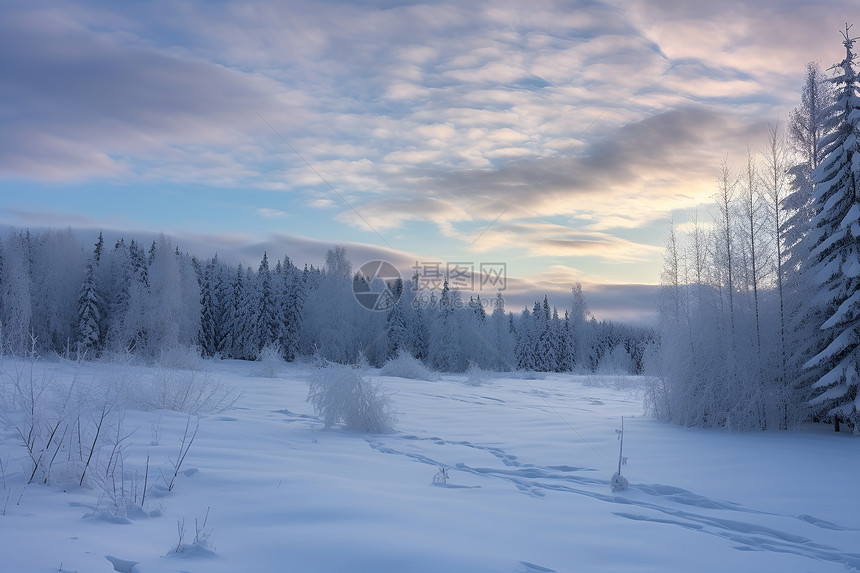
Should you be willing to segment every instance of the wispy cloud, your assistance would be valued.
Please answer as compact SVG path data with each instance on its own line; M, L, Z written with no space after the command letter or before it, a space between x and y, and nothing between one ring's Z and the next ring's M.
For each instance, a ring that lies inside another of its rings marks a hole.
M283 218L288 216L288 214L281 210L270 208L257 208L257 213L264 218L273 219Z

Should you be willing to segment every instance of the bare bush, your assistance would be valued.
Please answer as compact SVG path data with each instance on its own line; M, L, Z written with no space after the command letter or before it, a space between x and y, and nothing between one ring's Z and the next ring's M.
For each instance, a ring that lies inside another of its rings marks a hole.
M168 491L172 491L175 485L176 480L189 451L196 437L199 430L199 416L195 421L194 429L191 428L191 415L189 415L186 421L185 429L183 435L180 440L180 445L179 452L175 460L171 459L169 460L173 468L173 474L169 479L163 475L162 476L167 487Z
M145 410L166 409L190 414L213 413L221 412L233 405L239 396L238 392L213 379L209 373L197 371L159 369L154 371L148 379L130 389L130 400L137 406Z
M346 429L362 432L379 433L391 433L397 418L393 412L390 396L384 393L379 385L362 377L355 369L337 365L331 365L314 373L308 381L309 391L307 400L313 405L314 409L328 427L341 423Z
M24 483L75 483L80 486L97 485L107 493L119 498L125 497L124 470L124 443L128 437L122 433L121 393L114 384L83 383L76 374L71 380L56 379L48 370L37 366L35 358L23 363L15 363L15 371L0 371L0 393L6 398L0 408L0 419L14 429L23 446L29 464L25 464Z
M210 546L210 540L212 533L212 529L207 529L207 525L210 512L210 508L208 506L206 512L202 520L195 518L195 526L194 537L190 544L185 542L187 532L184 517L177 521L177 527L178 541L175 547L171 550L171 554L178 556L195 557L210 557L215 555L214 549Z

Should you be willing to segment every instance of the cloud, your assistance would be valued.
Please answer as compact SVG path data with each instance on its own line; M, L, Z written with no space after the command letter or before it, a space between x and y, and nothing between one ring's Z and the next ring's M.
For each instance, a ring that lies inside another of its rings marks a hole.
M62 212L50 209L19 209L4 207L0 207L0 225L9 228L17 227L22 228L65 228L69 227L88 228L94 228L102 225L119 227L129 222L122 217L116 217L109 219L98 219L94 217L75 213Z
M262 217L270 219L283 218L288 216L288 214L281 210L270 208L259 208L256 212Z
M765 132L766 124L749 125L704 107L689 106L654 115L623 126L579 148L575 154L510 161L497 169L429 170L411 173L414 184L384 197L372 198L356 207L364 214L370 212L379 227L396 227L409 220L432 220L443 230L454 224L479 220L503 223L525 218L568 216L590 221L584 229L594 233L616 228L638 228L666 218L669 211L709 202L714 190L714 167L726 153L726 149L714 147L713 140L727 147L743 148L744 142ZM514 240L525 227L510 227L499 227L485 238L509 236ZM584 246L582 242L597 239L593 237L565 238L571 248ZM353 214L346 211L341 218L357 226L361 221ZM544 230L558 230L554 225L543 225ZM471 235L462 231L461 237L467 241ZM555 248L563 248L562 243L556 241ZM530 225L531 232L541 226ZM490 240L489 244L495 246L498 240Z
M335 206L335 202L333 200L325 198L320 198L308 201L308 206L319 209L329 209Z
M0 22L0 71L4 79L0 95L0 103L7 111L0 137L0 173L10 176L62 181L92 178L133 178L142 166L160 169L169 164L182 164L184 171L197 163L206 165L206 153L222 154L216 149L243 143L242 131L257 110L269 110L264 94L274 86L267 80L188 55L123 41L122 35L90 29L68 12L58 9L28 9L24 6L4 9L4 18Z
M713 167L727 154L757 143L768 120L783 119L798 97L805 60L821 59L825 67L843 56L837 32L854 1L732 0L698 3L675 0L614 0L465 3L441 0L419 3L270 0L212 5L198 1L150 4L44 1L5 6L0 29L0 181L85 182L116 186L117 195L136 192L135 183L264 190L289 194L292 219L302 220L302 209L328 209L333 223L398 236L398 246L420 253L436 242L465 253L499 251L587 268L583 259L616 265L654 260L654 234L632 232L663 224L669 213L709 202L713 189ZM278 216L277 210L261 210L259 216Z

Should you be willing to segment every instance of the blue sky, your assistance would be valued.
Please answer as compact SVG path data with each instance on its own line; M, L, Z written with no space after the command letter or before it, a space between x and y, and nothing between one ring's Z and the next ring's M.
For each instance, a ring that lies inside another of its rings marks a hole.
M664 234L670 217L682 222L697 209L705 219L714 187L714 168L724 156L740 162L747 146L760 147L769 122L784 120L798 101L806 61L819 60L825 68L843 57L838 30L857 13L857 1L764 0L755 2L658 0L487 2L201 2L9 2L0 0L0 225L104 229L109 238L165 231L182 249L258 262L264 248L318 265L328 245L346 244L356 267L371 258L387 258L406 272L417 261L506 262L513 311L545 291L562 307L572 282L582 281L595 315L627 319L653 312L653 286L659 282Z

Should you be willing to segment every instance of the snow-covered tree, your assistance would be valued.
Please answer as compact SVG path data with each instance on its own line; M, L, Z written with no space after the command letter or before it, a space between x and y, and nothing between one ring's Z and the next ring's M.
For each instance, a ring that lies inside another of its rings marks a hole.
M525 306L520 316L519 322L516 328L516 345L515 349L516 361L516 366L518 370L533 371L537 369L537 358L535 354L536 340L533 315Z
M282 289L282 295L281 299L283 326L281 330L281 348L285 359L291 361L295 359L300 349L301 326L303 321L306 292L303 274L292 264L289 258L285 256L281 271Z
M588 329L588 320L590 315L581 284L577 281L571 289L571 308L569 316L570 328L570 339L572 362L573 368L579 370L584 370L586 367L586 358L588 349L592 343Z
M498 371L508 371L516 369L516 358L514 354L514 344L513 333L510 328L512 316L510 318L506 315L504 299L501 292L498 292L493 302L493 309L490 318L492 349L490 355L490 369Z
M395 283L393 290L398 302L391 307L387 313L386 318L385 330L387 342L386 358L392 358L397 356L399 352L406 351L409 345L406 321L402 298L403 298L404 284L402 279L398 278Z
M240 262L232 274L229 284L228 296L224 300L224 304L226 319L225 323L226 329L224 341L224 346L229 356L233 358L239 358L243 355L244 339L244 317L242 303L244 299L244 271L243 266Z
M0 280L0 323L2 330L4 349L14 355L23 355L30 349L30 323L32 314L30 293L31 285L28 251L28 237L20 233L13 233L5 243L4 252L3 274Z
M446 278L438 300L438 308L431 326L429 342L429 354L428 358L435 369L445 372L460 371L464 368L459 342L460 338L460 323L456 310L459 306L459 293L450 289Z
M151 357L157 357L180 346L194 346L198 342L200 323L200 294L195 271L190 258L180 254L165 235L161 234L151 250L151 264L147 271L149 286L148 295L143 305L143 321L147 335L146 341L145 354Z
M256 275L256 284L252 323L254 327L253 338L254 356L263 348L279 343L281 337L280 333L283 323L280 302L277 298L276 286L269 268L267 253L264 253Z
M103 338L101 327L105 313L103 300L96 286L96 279L102 256L104 243L103 236L101 232L93 253L88 262L84 282L81 287L77 308L76 343L76 349L79 355L97 351Z
M860 380L860 257L860 90L860 81L855 70L854 38L850 37L847 25L843 43L847 54L839 66L839 72L832 80L837 89L837 100L832 109L833 131L820 142L825 157L812 173L814 188L813 246L810 256L810 268L819 286L815 302L827 318L820 326L826 337L826 347L808 361L806 367L814 370L817 380L812 387L815 395L809 403L826 416L850 421L855 428L860 428L860 404L857 391Z
M309 289L305 307L305 320L302 328L309 347L307 352L320 354L323 358L343 364L355 362L361 350L357 342L357 331L358 325L357 312L360 308L353 296L353 278L352 267L344 247L337 246L327 251L325 269L324 273L316 273L310 268L306 280L319 286Z
M822 350L827 344L824 334L819 327L828 317L823 315L824 309L814 302L814 294L818 288L816 279L810 269L812 261L808 254L814 248L816 234L812 232L815 200L812 174L824 157L821 141L832 132L835 126L833 119L835 95L834 87L817 63L809 63L801 95L801 104L792 111L787 129L789 141L798 159L797 164L789 168L790 190L781 204L786 214L780 230L784 245L785 273L784 277L786 334L786 347L791 348L786 361L786 366L797 380L797 387L807 391L817 378L813 370L801 368L805 361Z
M201 324L199 340L199 345L205 356L214 356L218 350L220 334L221 319L223 315L223 310L219 296L221 276L218 259L217 255L201 266L200 281L200 287L201 297L200 301L201 315Z
M64 354L74 349L75 336L77 324L77 304L84 277L86 256L77 239L70 229L63 230L49 230L33 235L30 247L31 301L32 311L31 330L36 339L39 349Z

